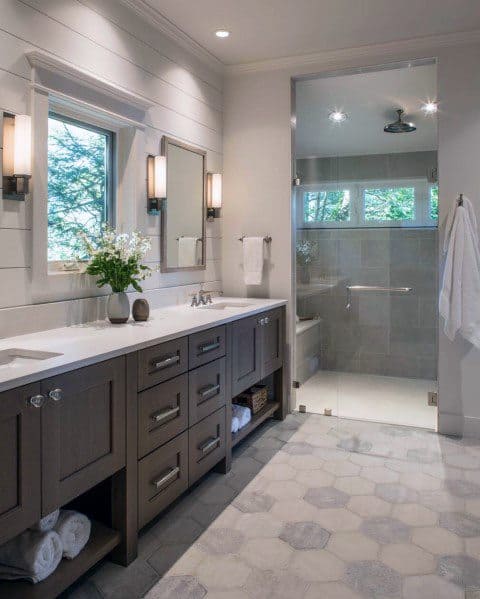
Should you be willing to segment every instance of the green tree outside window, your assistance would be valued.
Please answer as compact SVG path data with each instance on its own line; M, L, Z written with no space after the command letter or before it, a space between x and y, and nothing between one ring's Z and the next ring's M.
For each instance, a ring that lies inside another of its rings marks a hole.
M406 187L404 188L388 188L366 189L364 192L364 215L366 221L389 221L412 220L415 218L415 191L413 187Z
M304 222L341 222L350 220L350 193L347 189L346 190L330 191L308 192L304 192Z

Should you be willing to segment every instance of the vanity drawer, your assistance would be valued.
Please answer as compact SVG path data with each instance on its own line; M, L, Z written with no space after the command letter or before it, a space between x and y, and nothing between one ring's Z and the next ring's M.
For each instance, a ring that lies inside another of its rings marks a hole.
M226 329L224 325L194 334L189 337L189 368L192 369L212 361L225 355L226 341Z
M188 337L183 337L139 351L138 368L138 389L142 390L179 375L188 370Z
M225 406L191 428L189 431L189 481L190 485L196 481L207 472L223 458L226 454L225 443L226 439L225 434Z
M225 358L220 358L189 373L189 425L192 426L221 407L225 404Z
M142 457L185 430L188 425L188 374L187 373L142 392L138 396L138 458Z
M186 430L185 432L144 458L139 462L138 475L138 503L139 529L146 524L169 505L188 488L188 434Z

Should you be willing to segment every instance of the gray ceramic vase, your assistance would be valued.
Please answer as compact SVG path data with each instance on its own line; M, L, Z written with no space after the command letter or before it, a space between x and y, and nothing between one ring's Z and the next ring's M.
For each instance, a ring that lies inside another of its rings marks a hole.
M139 298L134 301L132 309L132 315L135 321L140 322L148 321L150 308L147 300L143 298Z
M116 292L118 293L113 293L108 297L107 306L107 314L108 318L112 324L121 324L127 322L130 315L130 306L127 294L124 292Z

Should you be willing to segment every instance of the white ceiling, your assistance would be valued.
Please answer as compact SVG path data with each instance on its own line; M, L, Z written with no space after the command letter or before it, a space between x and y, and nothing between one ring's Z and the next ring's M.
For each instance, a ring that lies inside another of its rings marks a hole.
M316 156L344 156L433 150L437 149L437 120L435 116L425 115L421 108L423 101L436 99L436 66L432 64L397 69L314 79L297 83L296 106L296 154L298 158ZM388 134L383 131L383 125L396 119L395 111L398 107L405 109L408 121L414 122L417 127L417 131L407 134ZM333 124L328 117L331 111L336 109L346 112L349 118L341 124Z
M288 56L293 56L343 48L348 48L433 35L480 29L480 0L372 0L129 0L131 4L146 5L154 9L225 64L237 64ZM228 39L217 39L213 33L221 27L232 31Z

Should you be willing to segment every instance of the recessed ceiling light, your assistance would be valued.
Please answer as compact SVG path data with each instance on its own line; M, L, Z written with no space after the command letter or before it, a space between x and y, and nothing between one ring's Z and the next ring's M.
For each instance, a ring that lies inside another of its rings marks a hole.
M333 111L329 114L329 120L335 123L341 123L345 121L348 117L347 114L341 111L337 110Z
M215 35L220 38L225 38L229 37L230 33L229 31L224 29L220 29L215 32Z
M438 106L437 102L432 101L428 101L423 104L422 108L425 113L430 114L436 113L438 110Z

